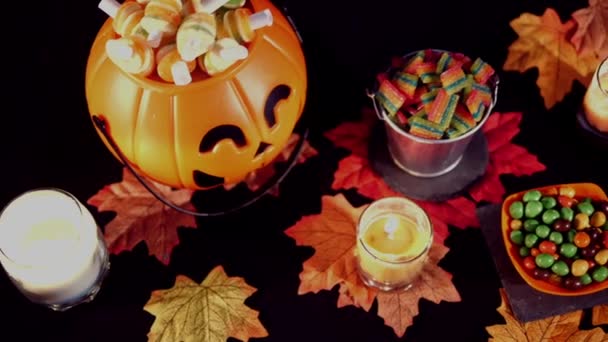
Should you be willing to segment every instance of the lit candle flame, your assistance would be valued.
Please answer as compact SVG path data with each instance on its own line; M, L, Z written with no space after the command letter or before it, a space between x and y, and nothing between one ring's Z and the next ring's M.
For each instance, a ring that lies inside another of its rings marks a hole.
M394 234L397 229L399 223L397 218L393 216L390 216L384 226L384 231L388 234L388 238L390 239L394 239Z

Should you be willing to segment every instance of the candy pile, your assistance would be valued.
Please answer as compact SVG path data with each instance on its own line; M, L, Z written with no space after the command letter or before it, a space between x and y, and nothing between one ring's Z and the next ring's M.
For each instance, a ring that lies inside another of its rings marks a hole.
M510 220L510 240L519 248L518 252L523 266L534 278L543 280L567 289L575 290L593 283L605 282L608 278L608 201L577 197L574 188L562 187L550 193L542 193L537 190L528 191L521 199L512 203L509 208Z
M461 54L426 50L417 53L407 60L403 60L397 71L390 79L384 74L379 77L380 86L375 96L392 121L404 130L414 135L429 139L455 138L471 130L480 122L492 101L492 90L488 85L491 77L495 72L492 67L480 59L473 60Z
M121 4L113 0L102 0L98 6L113 19L112 26L119 38L110 40L106 44L106 52L111 61L124 71L142 77L154 76L154 71L164 81L178 85L185 85L192 82L192 74L197 66L208 76L212 76L225 70L238 61L247 58L248 54L247 44L254 40L257 29L272 25L273 21L272 13L268 9L255 13L244 7L246 0L148 0L126 1Z

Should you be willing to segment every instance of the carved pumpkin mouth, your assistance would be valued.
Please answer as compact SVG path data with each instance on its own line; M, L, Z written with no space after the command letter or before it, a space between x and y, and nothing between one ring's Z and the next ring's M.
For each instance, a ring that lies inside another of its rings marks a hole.
M201 188L208 188L218 186L224 183L224 178L211 175L196 169L193 173L193 179L196 185Z

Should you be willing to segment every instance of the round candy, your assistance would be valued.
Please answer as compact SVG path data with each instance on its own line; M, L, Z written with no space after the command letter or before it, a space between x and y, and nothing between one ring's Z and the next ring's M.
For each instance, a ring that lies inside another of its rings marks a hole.
M522 221L517 219L513 219L510 223L510 228L514 230L520 230L523 225Z
M574 227L578 230L582 230L589 227L590 225L589 220L589 216L586 214L582 213L578 213L574 218Z
M568 242L572 243L574 242L574 238L576 234L576 231L574 230L569 230L567 233L567 238Z
M565 257L568 258L573 258L577 251L577 247L574 244L570 243L565 243L560 246L560 254Z
M602 227L607 221L606 214L600 211L596 211L591 217L590 220L590 225L593 227Z
M536 268L536 266L534 258L530 256L524 258L523 263L524 267L529 270L532 270Z
M604 200L603 200L601 201L600 201L596 204L597 210L601 211L606 215L608 216L608 201Z
M539 249L541 253L554 254L556 253L557 248L555 244L553 242L545 240L546 241L542 241L539 245Z
M554 262L551 268L552 272L557 275L562 277L570 273L568 265L563 261L561 260Z
M551 272L550 271L545 269L535 268L532 273L532 276L536 279L547 280L551 276Z
M526 192L523 197L523 201L526 202L534 201L538 201L540 200L542 195L540 191L536 190L532 190L527 192Z
M580 203L576 206L579 212L582 213L586 214L587 216L591 216L594 212L595 210L593 206L590 202L585 200L586 201L584 201Z
M597 282L601 282L605 281L608 277L608 268L604 266L600 266L592 272L592 278Z
M521 245L524 241L524 235L522 231L520 230L515 230L517 231L512 231L510 234L510 239L513 243L517 245Z
M533 234L526 234L525 238L524 239L524 243L526 247L530 248L534 247L539 240L539 238L537 235Z
M560 214L557 210L553 209L549 209L542 214L542 221L546 224L550 225L560 218Z
M551 232L549 236L549 240L553 242L557 245L558 245L562 244L563 240L563 236L560 232L554 231L555 232Z
M536 235L537 235L541 238L545 239L546 238L550 235L551 231L551 230L548 226L544 225L538 225L535 230Z
M519 255L522 257L526 257L530 255L530 249L524 246L521 246L519 250Z
M539 221L538 221L534 219L528 219L524 221L523 224L524 229L528 232L535 232L536 227L540 224Z
M568 277L564 279L563 284L564 287L570 289L575 290L581 288L583 285L580 279L576 277Z
M534 257L535 257L540 254L540 252L538 248L530 248L530 255Z
M551 197L544 197L541 199L541 203L542 203L544 208L546 209L550 209L554 208L557 204L557 202L555 198Z
M586 274L589 269L589 264L586 260L582 259L578 259L573 262L571 267L571 271L572 275L579 277L584 275L585 274Z
M535 264L539 267L544 269L548 269L549 268L554 264L555 260L551 254L543 253L542 253L535 257Z
M529 201L531 202L527 202L524 209L525 215L528 218L534 218L536 217L542 212L543 208L542 204L538 201Z
M560 232L568 232L571 228L571 223L568 221L563 219L559 219L554 221L552 226L555 231Z
M516 201L511 204L509 208L509 212L512 218L517 219L519 219L523 217L524 213L524 208L523 203L519 201Z
M602 266L607 264L608 262L608 249L602 249L595 255L594 259L597 264Z
M571 208L565 207L563 207L560 209L560 213L561 219L571 222L574 218L574 212Z
M580 277L581 283L584 285L588 285L592 283L592 277L587 273Z
M591 239L589 235L585 232L577 232L574 238L574 243L577 247L582 248L584 248L590 245L591 241Z

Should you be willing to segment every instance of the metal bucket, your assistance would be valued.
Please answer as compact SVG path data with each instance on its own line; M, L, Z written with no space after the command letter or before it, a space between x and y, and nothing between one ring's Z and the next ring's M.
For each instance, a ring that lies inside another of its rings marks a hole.
M384 121L388 143L388 149L395 164L403 170L414 176L429 178L443 175L453 170L462 159L464 153L473 137L483 126L489 117L497 101L498 77L495 73L488 84L493 93L491 105L487 109L481 121L471 130L465 134L452 139L427 139L410 134L399 127L389 118L385 110L377 101L372 93L369 94L379 119ZM404 55L405 59L413 56L417 51ZM395 70L389 70L390 77ZM441 50L433 50L439 52L445 52Z

